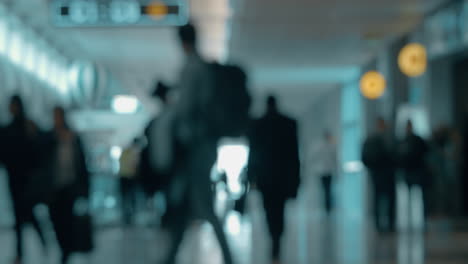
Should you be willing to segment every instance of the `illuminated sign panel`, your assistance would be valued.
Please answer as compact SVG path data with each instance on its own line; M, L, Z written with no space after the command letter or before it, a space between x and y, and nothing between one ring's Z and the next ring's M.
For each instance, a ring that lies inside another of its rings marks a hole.
M186 0L88 0L53 0L50 7L51 11L51 18L54 25L61 27L90 27L113 26L141 26L164 25L182 25L187 23L189 15L189 8Z

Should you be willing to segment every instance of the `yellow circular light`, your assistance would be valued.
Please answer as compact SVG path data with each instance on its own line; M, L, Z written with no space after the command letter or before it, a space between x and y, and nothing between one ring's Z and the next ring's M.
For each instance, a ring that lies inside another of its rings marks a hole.
M369 99L374 100L379 98L384 94L386 87L386 81L383 75L376 71L369 71L361 78L360 85L361 92L363 96Z
M398 64L401 72L410 77L416 77L420 76L426 72L428 62L427 61L427 53L426 49L423 45L416 43L412 43L405 46L400 52L398 59Z
M159 1L155 1L146 7L146 14L150 16L154 19L159 20L165 17L169 12L168 6L164 3Z

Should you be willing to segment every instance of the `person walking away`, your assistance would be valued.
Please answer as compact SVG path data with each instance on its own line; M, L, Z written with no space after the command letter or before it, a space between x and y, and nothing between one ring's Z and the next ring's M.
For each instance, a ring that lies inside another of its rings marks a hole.
M324 197L324 207L327 213L330 214L334 206L333 191L333 186L334 178L336 178L338 173L337 170L337 159L336 146L333 137L331 133L327 131L324 135L324 140L322 145L318 153L318 159L322 168L320 173L323 191Z
M419 136L415 134L412 121L408 121L406 127L406 135L399 145L398 155L399 165L402 170L404 180L410 191L410 197L413 197L414 191L419 188L421 190L422 194L424 213L425 217L428 208L427 195L426 190L429 184L428 179L428 169L426 161L429 151L428 144ZM412 212L414 212L415 208L412 208Z
M248 165L248 176L250 181L256 186L263 196L264 205L268 226L272 241L272 256L274 263L279 263L280 259L280 240L284 230L285 215L284 215L286 200L295 198L300 184L300 165L298 149L297 126L296 121L280 113L277 106L277 102L275 97L269 96L267 100L267 112L263 117L253 122L249 135L250 151Z
M394 149L395 141L386 122L383 118L378 118L376 124L376 132L365 140L362 151L362 161L367 168L371 178L373 189L374 199L373 214L376 230L380 233L389 232L393 232L395 227L396 195L396 150Z
M36 230L43 245L46 249L46 241L37 219L33 213L33 203L27 199L26 189L34 170L38 165L37 154L35 151L35 140L38 132L34 123L27 118L22 100L17 94L11 98L9 108L12 118L11 123L3 129L2 141L3 161L5 167L8 174L8 180L15 220L16 253L15 264L19 264L23 263L24 252L23 245L23 231L26 223L30 222Z
M159 119L159 115L151 120L145 129L144 133L148 143L142 149L140 157L139 176L145 193L147 197L153 197L158 192L163 195L165 204L165 209L161 217L161 227L165 229L169 228L175 221L178 217L178 209L168 198L170 195L170 183L173 170L164 172L152 166L150 156L150 149L158 147L151 135L152 135L152 130L157 124ZM160 105L163 112L169 104L169 93L171 88L162 82L157 82L156 87L151 95Z
M139 165L140 152L138 139L134 139L132 143L127 147L123 151L119 161L120 165L119 173L120 183L121 198L122 208L122 214L125 225L130 225L132 222L132 217L136 213L136 209L138 189L137 172Z
M64 109L57 106L54 110L54 127L52 132L48 136L48 166L49 172L53 175L54 193L50 206L50 214L53 225L61 252L61 264L67 264L72 254L79 252L89 252L92 247L92 232L89 219L83 224L83 220L88 206L90 179L88 171L86 167L85 156L82 143L79 137L69 126L66 120L66 113Z

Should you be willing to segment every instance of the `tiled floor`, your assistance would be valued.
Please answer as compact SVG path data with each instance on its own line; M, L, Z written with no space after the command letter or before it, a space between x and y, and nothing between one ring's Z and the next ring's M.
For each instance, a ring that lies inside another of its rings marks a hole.
M298 200L287 205L287 228L283 241L283 263L288 264L450 264L468 263L468 233L451 232L446 228L430 228L427 234L408 229L409 220L401 217L400 226L406 230L395 235L377 236L371 227L370 222L353 203L366 196L343 191L337 212L331 216L325 216L319 208L313 185L305 185ZM71 264L100 264L104 263L121 264L158 264L167 249L168 236L155 228L143 227L124 229L117 227L99 227L96 232L96 250L89 256L75 256ZM269 244L260 197L257 193L252 193L249 198L248 207L249 216L241 220L238 215L233 214L228 217L226 223L226 230L229 234L231 245L238 264L269 264L268 254ZM219 249L210 226L205 224L195 224L188 233L180 252L179 264L208 264L222 263ZM58 253L53 233L49 228L48 239L51 243L47 258L42 251L35 234L29 229L26 233L26 244L28 256L25 264L57 264ZM12 229L0 228L0 264L11 263L13 247L13 236ZM400 207L400 211L407 210ZM47 221L43 225L48 226Z

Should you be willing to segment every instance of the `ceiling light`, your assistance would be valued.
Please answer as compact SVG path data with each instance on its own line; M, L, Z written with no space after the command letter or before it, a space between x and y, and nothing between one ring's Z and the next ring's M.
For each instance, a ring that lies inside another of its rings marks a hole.
M376 71L370 71L363 75L361 79L360 84L361 92L363 96L369 99L374 100L379 98L384 94L386 87L386 81L383 75L380 73Z
M412 43L405 46L401 51L398 58L398 64L401 71L406 75L410 77L417 77L423 75L426 71L428 62L427 59L427 53L426 49L423 45L416 43Z
M117 113L125 114L129 114L134 113L137 111L139 103L137 98L135 96L125 95L118 95L113 98L112 105L113 110Z

